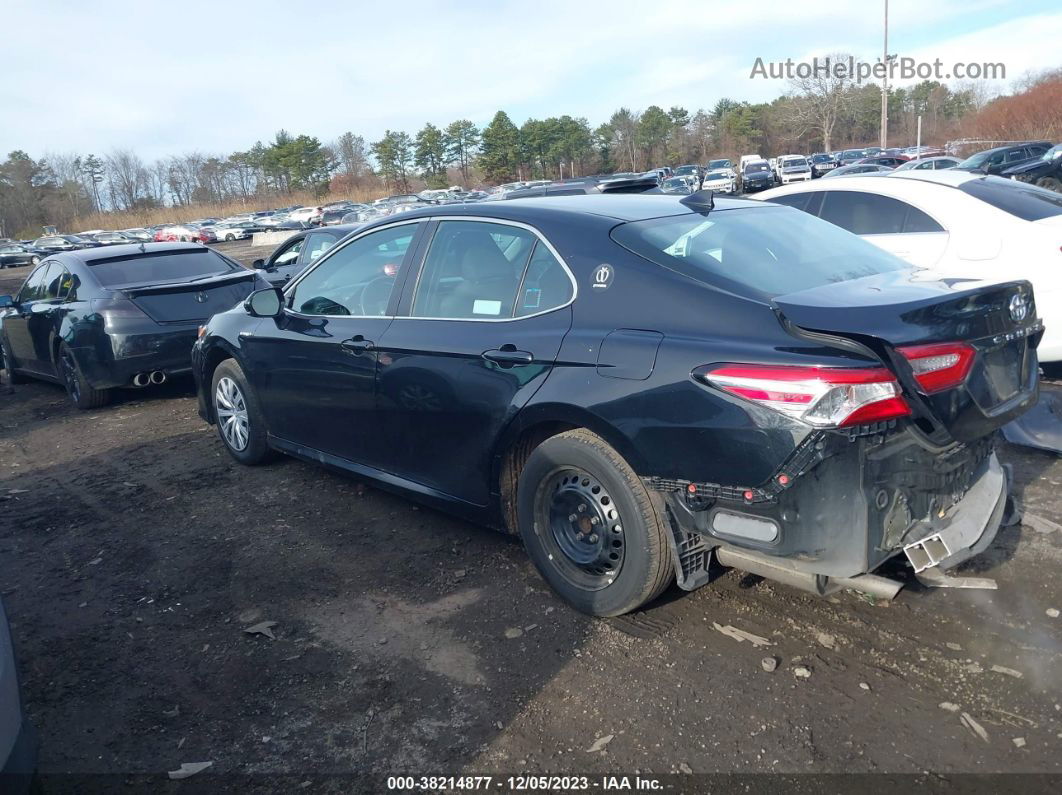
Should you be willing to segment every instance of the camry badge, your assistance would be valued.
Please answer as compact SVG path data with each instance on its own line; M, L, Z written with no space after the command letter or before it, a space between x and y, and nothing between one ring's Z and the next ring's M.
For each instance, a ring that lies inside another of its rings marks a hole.
M206 303L208 299L207 293L203 292L197 292L194 297L196 302L201 303Z

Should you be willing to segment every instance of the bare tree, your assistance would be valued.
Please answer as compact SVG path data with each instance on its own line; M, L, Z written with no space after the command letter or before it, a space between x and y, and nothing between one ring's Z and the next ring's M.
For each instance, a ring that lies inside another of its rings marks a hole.
M793 120L803 132L813 131L821 135L824 151L830 151L832 134L839 119L843 117L851 105L853 94L849 90L855 83L848 74L830 68L814 72L805 77L796 77L790 80L790 85L797 93L792 104ZM837 53L828 56L830 66L848 62L851 57L847 54Z
M130 150L115 149L105 159L108 187L113 207L125 210L133 209L145 197L148 187L148 173L141 158Z

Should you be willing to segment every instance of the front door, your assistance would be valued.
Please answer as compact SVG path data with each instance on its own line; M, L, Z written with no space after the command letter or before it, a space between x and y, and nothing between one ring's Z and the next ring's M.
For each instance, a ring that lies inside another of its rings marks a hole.
M396 288L420 224L407 222L369 232L332 251L286 289L286 307L279 318L264 320L244 342L246 354L253 362L257 390L272 435L300 446L371 466L378 461L380 434L374 412L377 344L392 321L392 303L398 301Z
M526 226L497 221L440 220L414 286L410 278L411 307L396 317L379 342L378 395L379 424L385 439L384 469L427 487L480 506L489 502L492 447L501 430L545 381L571 323L574 280L546 241Z
M51 342L54 336L60 306L59 295L65 270L62 265L55 262L46 262L37 268L26 281L16 297L16 303L3 318L3 328L14 366L21 370L48 375L55 375L51 353Z

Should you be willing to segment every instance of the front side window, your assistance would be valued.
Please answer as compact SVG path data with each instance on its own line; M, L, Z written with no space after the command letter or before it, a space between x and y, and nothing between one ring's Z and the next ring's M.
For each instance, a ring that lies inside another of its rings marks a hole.
M284 250L277 255L272 265L279 267L293 264L297 261L303 245L305 238L301 238L291 244Z
M34 271L29 276L17 295L17 303L25 303L37 300L43 295L43 290L46 273L51 264L47 263L40 266Z
M304 314L319 315L384 316L403 261L419 224L402 224L376 231L355 239L332 253L295 285L289 304L294 310Z

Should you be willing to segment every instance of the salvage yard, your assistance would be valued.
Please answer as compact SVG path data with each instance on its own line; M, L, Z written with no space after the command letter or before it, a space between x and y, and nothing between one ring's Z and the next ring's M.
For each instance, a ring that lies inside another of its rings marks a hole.
M20 662L26 710L41 737L40 767L45 792L71 789L71 776L95 775L83 788L145 783L187 763L213 762L199 781L254 783L261 791L384 790L387 775L571 773L1032 772L1062 772L1062 461L1049 454L1004 447L1026 515L965 571L998 579L998 591L925 589L912 582L893 603L876 603L848 591L823 600L731 570L694 594L671 591L648 609L620 619L592 620L564 606L537 575L518 542L291 458L258 469L238 466L199 417L190 380L120 395L112 406L83 413L73 407L60 387L37 382L10 388L0 388L0 579ZM28 268L0 271L0 294L16 290ZM236 242L218 248L246 263L263 253Z

